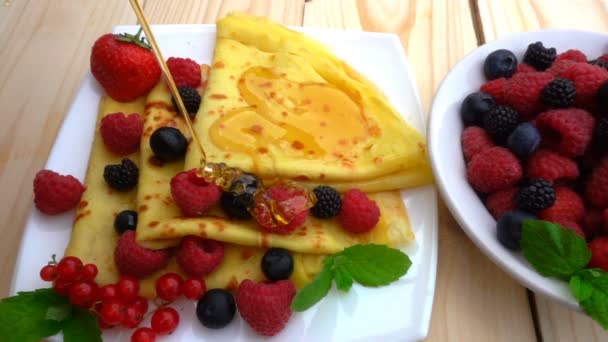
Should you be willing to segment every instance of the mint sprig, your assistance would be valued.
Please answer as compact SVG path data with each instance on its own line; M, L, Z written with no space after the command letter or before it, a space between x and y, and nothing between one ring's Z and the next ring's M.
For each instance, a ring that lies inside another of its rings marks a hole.
M544 221L534 220L527 220L523 222L521 244L524 256L528 261L540 274L550 277L554 277L568 281L571 292L585 312L604 328L608 330L608 273L598 269L584 269L591 257L591 252L585 240L574 232L559 225Z
M98 326L96 316L85 310L74 308L66 297L60 296L52 289L40 289L29 292L20 292L15 296L0 300L0 334L2 341L11 342L37 342L46 337L53 336L63 330L64 336L64 341L78 342L95 341L101 341L101 332ZM73 329L75 325L84 327L86 331L78 334L78 329Z
M351 288L354 281L366 286L373 287L386 285L398 279L408 272L412 262L407 255L399 250L382 245L367 244L365 245L356 245L345 249L341 252L327 258L319 275L309 284L300 290L294 299L291 306L294 311L304 311L311 307L328 294L333 279L337 288L342 291L347 291Z

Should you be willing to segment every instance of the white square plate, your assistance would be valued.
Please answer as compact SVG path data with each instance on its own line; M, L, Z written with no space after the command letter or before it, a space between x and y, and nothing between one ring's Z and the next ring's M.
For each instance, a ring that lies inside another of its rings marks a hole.
M340 293L334 288L326 298L305 313L294 313L286 328L270 340L280 341L345 341L382 340L386 341L421 340L428 334L434 292L437 256L437 202L434 187L428 186L402 192L417 240L403 249L411 258L413 265L406 276L391 285L378 289L369 289L355 284L348 293ZM336 54L365 75L382 89L392 103L408 122L421 132L425 132L425 121L413 77L398 37L390 34L297 28L330 46ZM64 174L71 174L80 179L84 179L93 138L98 103L103 91L92 76L88 73L64 121L45 168ZM11 293L49 286L38 278L38 271L53 253L62 256L69 240L74 211L56 216L45 216L32 207L25 230L14 276ZM215 41L215 25L166 25L152 27L165 59L171 56L188 57L200 63L211 63ZM183 300L173 304L179 311L181 320L178 328L172 335L157 339L161 341L184 341L188 340L215 341L254 341L267 339L256 335L238 315L226 328L217 331L204 328L195 317L195 302ZM115 328L104 332L104 341L128 341L133 331ZM113 32L137 32L137 26L117 26ZM142 326L150 326L145 320Z

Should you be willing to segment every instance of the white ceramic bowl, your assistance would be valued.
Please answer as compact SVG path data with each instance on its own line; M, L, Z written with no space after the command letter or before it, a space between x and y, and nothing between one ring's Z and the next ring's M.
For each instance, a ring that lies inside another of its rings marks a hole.
M559 53L571 49L581 50L591 59L608 52L608 35L598 33L570 30L545 30L541 31L516 34L488 43L478 48L464 58L450 71L441 84L436 94L432 105L428 138L429 150L433 169L440 192L452 214L466 233L480 249L498 265L525 286L537 293L552 299L570 308L580 310L579 306L570 293L566 283L552 278L546 278L536 272L523 257L520 252L512 252L504 248L498 241L495 235L495 221L466 179L466 168L461 146L460 138L463 127L460 117L460 106L462 101L468 94L479 90L480 86L486 82L483 72L483 62L488 54L498 49L508 49L514 52L520 62L528 45L541 40L546 47L555 47Z

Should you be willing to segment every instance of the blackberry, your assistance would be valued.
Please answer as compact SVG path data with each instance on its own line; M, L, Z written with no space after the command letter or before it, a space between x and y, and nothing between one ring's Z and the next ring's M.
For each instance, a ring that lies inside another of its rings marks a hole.
M595 60L589 61L589 64L601 67L608 71L608 61L601 59L597 59Z
M576 90L573 82L570 80L562 78L556 78L548 84L543 90L541 95L541 99L544 104L555 107L562 108L570 107L573 103L576 95Z
M518 209L529 212L535 213L550 207L554 204L556 198L555 189L551 183L543 179L537 179L532 181L527 185L521 188L515 197L515 204Z
M518 125L519 117L519 113L507 106L496 106L485 115L483 119L483 126L497 144L503 144L511 133L513 132Z
M180 86L178 88L180 96L190 116L191 117L195 117L197 113L200 106L201 101L201 97L195 88L188 86ZM179 112L175 98L172 98L172 102L175 109Z
M320 218L330 218L336 216L341 211L342 201L340 195L336 190L331 187L327 186L317 186L313 191L317 199L317 203L311 208L311 212L315 217Z
M541 42L535 42L537 43L530 44L527 49L524 56L524 62L532 66L539 71L543 71L550 67L553 63L556 58L556 48L545 48Z
M139 173L138 167L128 158L123 158L120 164L106 165L104 169L104 178L110 187L116 190L123 191L129 191L137 185Z
M598 90L596 96L596 100L599 112L604 115L608 115L608 81L606 81Z

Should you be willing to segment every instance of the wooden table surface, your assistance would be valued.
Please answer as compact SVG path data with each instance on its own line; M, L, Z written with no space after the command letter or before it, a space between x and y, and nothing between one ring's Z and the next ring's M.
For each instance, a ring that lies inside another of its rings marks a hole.
M0 0L0 105L0 264L0 297L8 294L16 256L27 214L32 202L32 178L43 167L65 114L88 68L90 49L95 39L118 24L135 24L136 20L127 0ZM603 32L608 31L608 0L411 0L407 1L295 0L284 1L232 0L142 0L144 9L152 23L212 23L231 11L242 11L265 16L284 24L398 33L415 73L423 106L428 111L436 87L451 67L466 54L479 45L514 32L551 28L575 28ZM608 333L584 315L570 311L528 291L499 269L473 245L456 223L444 205L440 203L439 260L433 315L428 341L608 341Z

